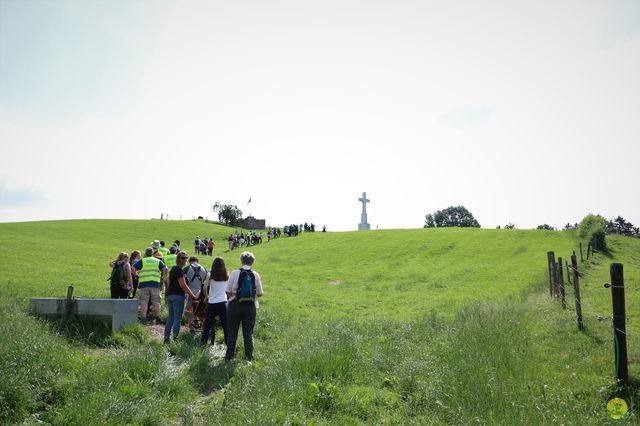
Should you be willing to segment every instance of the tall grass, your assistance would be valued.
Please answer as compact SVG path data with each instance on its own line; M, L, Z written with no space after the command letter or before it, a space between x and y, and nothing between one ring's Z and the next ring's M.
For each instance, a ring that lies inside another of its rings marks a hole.
M157 342L150 341L148 333L139 324L129 327L102 340L97 345L89 335L82 341L82 333L64 337L58 323L45 321L28 315L20 304L1 302L0 339L0 423L19 423L26 419L56 424L93 424L97 422L109 424L165 424L184 414L184 409L198 397L204 375L198 373L204 370L198 357L192 355L186 359L172 356ZM189 375L182 374L184 370L194 372Z
M225 424L231 419L238 424L507 424L597 424L607 421L604 406L606 398L613 389L608 365L602 357L603 344L578 334L563 313L538 294L501 302L480 302L464 309L452 319L429 316L408 322L386 321L349 321L344 319L322 324L305 324L300 327L290 327L276 345L271 344L264 360L238 369L222 399L203 408L198 419L204 423ZM555 354L546 353L549 349L559 351Z

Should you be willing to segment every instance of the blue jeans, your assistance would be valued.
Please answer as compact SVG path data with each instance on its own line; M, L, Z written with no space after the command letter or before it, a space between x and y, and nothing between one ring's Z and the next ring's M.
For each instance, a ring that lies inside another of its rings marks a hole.
M171 330L173 327L173 334L174 340L179 333L181 321L185 303L185 296L172 294L166 296L166 301L169 313L168 319L165 327L164 336L164 340L169 340Z

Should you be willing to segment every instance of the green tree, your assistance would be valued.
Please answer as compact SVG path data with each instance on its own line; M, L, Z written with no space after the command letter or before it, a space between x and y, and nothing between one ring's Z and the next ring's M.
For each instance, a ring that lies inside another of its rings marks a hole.
M606 228L606 232L609 234L616 234L628 236L638 236L640 233L640 228L636 227L630 222L626 221L623 217L619 216L617 218L608 222Z
M426 215L424 228L443 227L480 227L480 225L471 212L463 206L452 206Z
M242 217L242 212L237 206L228 204L223 204L216 202L212 207L212 211L218 215L219 222L227 226L237 226L241 225Z
M593 239L594 248L602 250L606 250L606 243L605 239L607 222L603 216L599 215L589 214L582 219L577 228L578 236L582 239Z

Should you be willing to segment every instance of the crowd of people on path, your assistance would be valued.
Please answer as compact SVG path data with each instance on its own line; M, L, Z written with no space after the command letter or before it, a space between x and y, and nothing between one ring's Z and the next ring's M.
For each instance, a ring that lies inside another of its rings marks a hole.
M135 249L130 255L123 251L110 264L112 271L109 279L112 298L125 299L139 297L140 322L147 325L150 305L155 324L161 325L161 303L163 291L168 313L168 317L164 329L164 343L170 342L171 338L176 339L180 332L183 313L187 314L187 324L190 332L195 334L197 329L201 329L200 343L204 345L215 342L216 318L222 329L226 347L225 360L234 359L239 329L242 324L245 358L253 360L253 335L259 298L263 293L260 275L252 269L256 257L250 251L243 251L240 256L241 267L229 272L222 257L214 257L210 271L200 264L198 255L190 255L180 248L180 241L176 240L170 248L166 249L164 241L155 240L142 253ZM197 236L194 245L198 254L211 256L215 244L211 238L202 241Z
M168 314L164 329L164 341L168 342L179 335L183 314L187 315L187 327L192 334L201 329L200 341L203 345L209 342L214 343L215 338L216 318L223 331L227 360L234 357L239 328L242 324L246 359L253 359L253 335L259 298L263 292L260 275L251 269L256 257L251 252L244 250L240 256L241 267L229 272L222 257L215 257L209 271L200 262L199 256L213 256L215 241L210 237L202 239L197 235L194 240L194 255L190 255L182 249L180 240L175 240L168 249L164 240L155 240L143 251L122 252L110 264L111 268L110 285L111 299L139 298L139 312L141 324L147 325L151 314L156 325L162 325L161 308L163 293ZM267 242L285 235L289 237L296 236L303 232L315 232L315 224L289 224L281 228L268 228L265 233L253 231L230 234L227 241L229 251L262 244L265 238ZM326 233L326 226L321 230Z
M255 231L250 231L245 235L243 231L239 232L241 233L232 234L231 233L227 239L229 251L240 248L258 245L263 243L263 232L256 233Z
M284 228L274 227L269 227L264 236L262 231L258 232L250 231L246 234L242 231L231 234L227 237L228 249L230 251L237 249L258 245L263 243L264 239L268 242L283 235L290 237L296 236L303 232L315 232L315 224L303 223L305 224L293 224L282 227ZM323 226L322 232L326 232L326 226Z
M311 223L312 224L305 223L303 224L292 224L284 227L284 234L289 237L296 236L304 231L305 233L310 232L315 232L315 224ZM326 232L326 226L323 226L322 232Z
M206 238L202 240L197 235L194 241L194 252L196 255L200 254L209 256L213 256L213 250L215 246L215 243L212 237Z

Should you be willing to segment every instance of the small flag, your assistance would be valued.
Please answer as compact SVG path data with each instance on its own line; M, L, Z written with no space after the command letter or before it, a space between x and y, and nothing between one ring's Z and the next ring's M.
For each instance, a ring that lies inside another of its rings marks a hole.
M248 205L251 201L251 198L250 198L247 203Z

